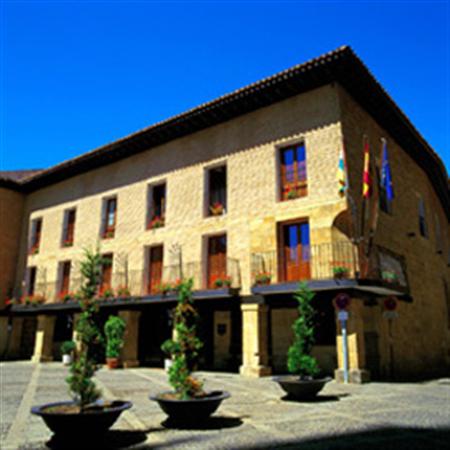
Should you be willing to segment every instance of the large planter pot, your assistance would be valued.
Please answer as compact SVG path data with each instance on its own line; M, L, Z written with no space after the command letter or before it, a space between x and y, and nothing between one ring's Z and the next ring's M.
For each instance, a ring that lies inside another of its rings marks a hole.
M202 397L185 400L174 399L166 396L172 394L171 392L166 392L153 396L148 397L152 400L157 402L161 408L169 417L169 419L173 421L186 423L198 422L206 419L214 413L218 408L222 401L230 397L229 393L225 391L214 391Z
M32 414L40 415L47 426L55 435L58 440L63 440L68 442L84 440L89 441L93 436L98 437L103 436L119 417L121 413L131 407L133 403L126 401L115 401L108 403L106 407L102 408L100 407L89 410L83 413L71 412L66 413L62 412L52 411L51 408L61 406L72 406L75 402L67 401L36 406L31 409Z
M67 366L71 364L72 362L72 355L68 354L63 354L62 357L62 361L65 366Z
M108 369L117 369L119 366L119 359L117 358L106 358L106 361Z
M291 398L299 400L308 400L313 399L317 395L327 382L331 381L330 377L323 378L319 379L303 380L294 375L288 375L284 376L279 376L273 378L288 395Z

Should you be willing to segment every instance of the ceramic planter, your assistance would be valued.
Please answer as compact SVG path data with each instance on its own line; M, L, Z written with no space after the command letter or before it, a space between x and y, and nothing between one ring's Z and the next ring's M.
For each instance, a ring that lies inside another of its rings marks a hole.
M225 391L214 391L202 397L183 400L167 398L164 396L172 393L168 392L157 395L148 397L152 400L156 401L164 412L168 415L170 420L177 422L184 423L200 422L210 417L218 408L222 401L230 397L229 393Z
M327 382L332 381L329 377L317 379L304 380L295 375L288 375L284 376L279 376L273 378L288 395L291 398L299 400L311 400L317 395Z
M132 402L122 401L115 401L108 403L106 407L101 407L82 413L65 413L52 411L48 411L49 408L61 406L72 406L75 402L67 401L36 406L31 409L31 413L40 416L44 421L47 426L55 435L58 440L69 442L86 440L88 443L94 437L98 438L105 434L118 418L122 412L132 407Z
M108 369L117 369L119 366L119 359L117 358L106 358L106 361Z
M72 362L72 355L68 354L63 354L62 357L62 361L65 366L69 366Z

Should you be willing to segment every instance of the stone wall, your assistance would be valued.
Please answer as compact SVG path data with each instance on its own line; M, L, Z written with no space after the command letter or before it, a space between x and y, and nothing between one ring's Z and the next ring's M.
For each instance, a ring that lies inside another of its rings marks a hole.
M144 268L144 251L146 246L164 243L164 265L177 263L169 251L174 244L181 244L184 261L201 262L204 249L204 236L226 231L228 238L228 257L239 259L242 278L243 294L250 293L250 255L252 251L276 250L276 222L308 216L310 222L312 243L329 242L331 234L330 228L335 215L345 207L345 202L337 196L336 173L341 136L336 88L330 85L295 97L115 163L66 180L30 194L26 201L21 244L21 258L18 264L16 284L20 285L25 275L25 266L37 265L39 281L50 283L48 298L52 302L59 261L68 260L79 261L83 247L94 245L99 239L102 199L110 195L118 195L117 224L115 238L101 241L101 251L115 253L113 271L119 271L119 256L127 254L129 271L138 271ZM305 143L307 155L308 197L284 202L279 202L277 160L279 146L300 141ZM227 164L228 203L227 214L220 217L204 217L204 199L205 169L217 163ZM148 185L163 180L167 183L166 226L156 230L145 230ZM26 245L30 219L43 217L42 239L39 254L26 257ZM64 210L76 206L75 246L61 249L61 238ZM72 275L77 278L76 267Z
M409 304L401 301L398 311L399 317L393 320L391 327L392 345L396 367L395 371L397 376L430 372L449 364L450 336L448 313L444 292L444 278L449 284L448 252L449 244L448 223L445 213L428 177L422 169L389 134L378 125L343 89L339 89L340 105L342 112L342 124L345 140L352 192L359 205L361 197L361 185L363 166L363 134L367 135L370 144L371 160L379 163L381 159L380 146L380 137L387 139L395 196L392 216L380 211L375 243L406 257L407 275L413 301ZM381 304L365 307L369 311L361 312L364 316L364 327L367 332L374 331L378 334L382 373L388 373L390 362L390 344L388 320L383 317L383 309ZM419 232L418 205L420 196L424 199L429 237L422 237ZM435 220L439 220L442 238L437 237ZM438 248L442 248L442 253L438 253Z
M3 308L5 299L11 295L15 280L17 260L19 256L19 245L23 220L24 195L9 189L4 188L0 188L0 284L0 309Z

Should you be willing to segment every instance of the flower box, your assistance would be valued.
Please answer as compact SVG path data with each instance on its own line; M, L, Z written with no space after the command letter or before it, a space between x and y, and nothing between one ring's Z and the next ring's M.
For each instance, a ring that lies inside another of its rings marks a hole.
M165 223L165 218L160 216L154 216L150 221L148 225L148 229L155 229L164 227Z
M269 285L271 282L272 275L270 273L266 272L262 272L255 275L255 284L260 285Z
M332 268L333 274L333 275L335 279L347 279L349 276L349 272L350 272L348 268L343 266L336 266Z
M231 287L232 282L231 281L231 277L227 276L223 277L220 277L214 280L213 284L214 288L227 288Z
M209 209L212 216L216 216L223 215L225 211L224 205L222 203L218 202L214 202L213 204L209 206Z

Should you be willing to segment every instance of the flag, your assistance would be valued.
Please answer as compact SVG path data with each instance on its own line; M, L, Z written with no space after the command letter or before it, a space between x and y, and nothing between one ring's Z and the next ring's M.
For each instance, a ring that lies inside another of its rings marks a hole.
M362 194L364 199L370 197L371 195L371 188L370 165L370 158L369 145L367 140L366 139L364 146L364 160L363 179L363 183Z
M387 201L392 201L394 197L394 193L392 184L391 171L388 157L387 146L387 142L383 138L383 152L382 156L381 179L381 185L385 191Z
M337 174L337 179L339 186L338 193L342 198L345 194L348 188L347 171L346 167L344 151L344 147L342 146L339 157L338 167Z

